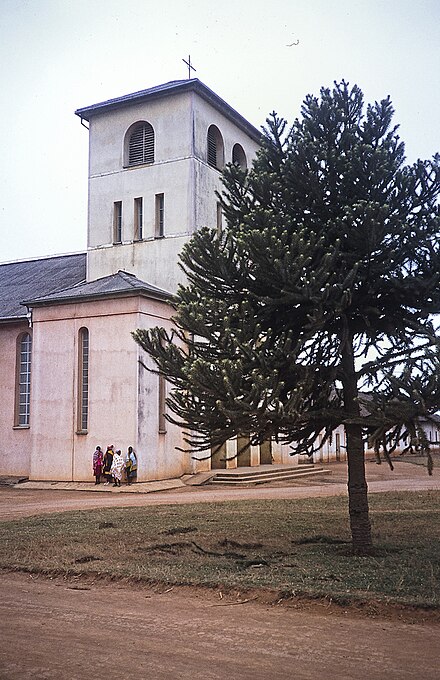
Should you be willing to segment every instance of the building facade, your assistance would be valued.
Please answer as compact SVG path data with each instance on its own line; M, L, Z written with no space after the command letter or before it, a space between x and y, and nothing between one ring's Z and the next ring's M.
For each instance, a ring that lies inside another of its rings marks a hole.
M0 264L0 475L27 476L33 480L92 481L92 454L95 447L112 445L124 452L131 445L138 454L138 480L165 479L212 468L294 462L291 446L268 442L261 446L243 447L244 438L228 441L211 459L178 451L184 447L181 429L165 420L167 381L144 368L154 366L130 335L136 328L172 327L172 297L183 278L177 255L196 229L206 226L221 230L222 218L217 192L221 192L221 170L227 162L249 168L259 148L260 132L198 79L176 81L76 110L89 136L87 252ZM345 435L342 429L314 455L315 461L345 460ZM438 442L438 428L430 434Z
M216 192L221 191L221 169L231 161L249 167L259 147L260 132L198 79L170 83L76 110L81 122L89 131L89 197L86 253L0 264L0 390L3 405L0 414L0 474L23 476L36 480L92 480L91 458L95 446L113 445L124 452L133 445L139 458L138 480L153 480L174 477L211 467L211 461L199 461L177 449L183 447L182 431L164 418L167 382L143 366L154 367L131 337L132 330L160 325L171 329L172 297L183 276L177 263L180 250L198 227L205 226L221 229L221 213ZM233 467L245 463L234 456L235 442L229 442L225 455L212 462L219 467ZM251 464L259 464L265 455L252 446ZM281 461L283 450L275 447L265 459Z

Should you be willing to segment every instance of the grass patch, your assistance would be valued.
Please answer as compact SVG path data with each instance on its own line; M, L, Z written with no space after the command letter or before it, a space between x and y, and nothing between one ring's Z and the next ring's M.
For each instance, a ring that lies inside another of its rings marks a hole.
M372 494L370 498L375 554L368 557L351 556L346 500L341 497L298 500L250 501L67 512L0 523L0 568L52 574L78 575L83 574L153 583L247 589L268 588L292 595L331 599L337 602L376 601L435 608L440 607L440 491Z

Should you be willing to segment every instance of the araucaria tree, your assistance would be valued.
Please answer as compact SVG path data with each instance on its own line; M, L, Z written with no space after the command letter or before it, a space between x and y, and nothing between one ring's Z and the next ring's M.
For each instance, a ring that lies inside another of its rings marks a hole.
M294 451L311 453L323 434L326 441L341 424L345 428L348 465L349 514L354 553L367 553L372 546L364 461L365 442L387 457L405 436L410 446L430 447L419 423L440 408L439 340L432 321L440 311L439 193L440 189L440 156L404 166L404 146L392 124L393 108L389 97L364 109L362 91L343 82L304 100L301 117L290 127L274 113L267 121L258 158L248 172L230 164L223 173L224 189L221 198L226 224L221 235L207 228L197 232L181 253L181 264L187 276L188 285L180 287L176 298L175 334L169 335L157 327L149 332L138 330L134 335L174 387L168 400L172 420L186 427L188 445L194 450L211 450L235 435L249 433L254 444L272 438L293 444Z

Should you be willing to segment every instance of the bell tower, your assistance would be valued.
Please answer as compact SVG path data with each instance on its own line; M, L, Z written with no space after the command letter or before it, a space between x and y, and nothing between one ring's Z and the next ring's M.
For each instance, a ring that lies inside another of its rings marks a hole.
M179 251L194 231L203 226L220 227L221 216L216 195L221 189L221 171L225 163L236 162L245 167L249 166L259 147L260 132L198 79L176 81L79 109L74 113L89 124L89 179L87 279L91 281L122 270L135 274L138 278L173 293L184 276L177 264Z

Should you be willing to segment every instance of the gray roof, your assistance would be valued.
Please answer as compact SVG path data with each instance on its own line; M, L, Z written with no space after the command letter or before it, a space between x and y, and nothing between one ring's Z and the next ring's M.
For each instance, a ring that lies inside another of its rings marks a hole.
M124 297L128 295L142 295L147 297L164 301L170 301L173 297L171 293L165 291L139 279L132 274L122 271L90 282L82 282L69 288L64 289L44 296L33 297L25 302L31 307L43 305L48 305L85 300L100 299L108 297Z
M77 254L56 256L38 259L0 264L0 321L12 321L26 318L27 308L22 304L24 300L28 299L32 296L36 297L48 295L64 288L68 288L86 279L86 252Z
M92 105L77 109L75 112L81 119L89 121L92 116L103 113L130 105L134 103L140 103L175 94L190 91L194 91L205 100L219 110L258 143L261 143L261 132L256 128L214 92L198 79L192 79L173 81L133 93L125 95Z

